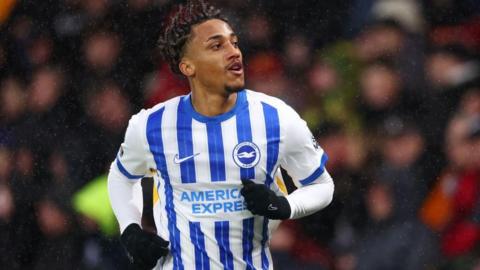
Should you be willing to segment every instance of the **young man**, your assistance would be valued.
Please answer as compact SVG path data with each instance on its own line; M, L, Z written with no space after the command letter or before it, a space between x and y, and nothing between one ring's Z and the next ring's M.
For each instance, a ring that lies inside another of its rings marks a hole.
M192 92L188 95L175 98L133 115L117 158L112 164L109 176L109 190L112 206L119 222L122 233L121 239L134 265L140 269L150 269L156 265L160 269L273 269L268 245L270 233L269 220L296 218L311 214L327 206L331 202L334 186L331 178L325 169L326 155L313 138L305 123L294 110L278 99L245 89L242 56L236 35L217 9L200 1L191 1L178 9L160 40L160 49L173 70L187 77ZM158 235L146 232L140 228L141 211L135 203L139 179L153 173L160 200L155 209L155 219ZM293 178L298 189L287 196L282 196L273 180L279 166L285 168Z

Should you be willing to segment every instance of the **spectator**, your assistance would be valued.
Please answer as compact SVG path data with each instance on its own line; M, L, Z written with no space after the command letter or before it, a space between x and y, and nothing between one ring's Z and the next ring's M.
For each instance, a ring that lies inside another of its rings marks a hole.
M118 71L119 65L118 67L121 45L118 35L108 30L99 29L97 30L93 30L86 38L83 46L83 69L78 76L82 76L83 80L78 79L77 81L81 82L87 78L86 82L82 84L84 89L90 87L98 81L98 80L111 78L116 75L116 68Z
M368 130L372 130L379 126L390 116L395 115L399 115L404 118L409 118L414 119L417 115L418 106L416 99L406 92L402 81L395 67L389 61L379 61L368 64L363 70L360 76L360 103L357 112L363 114L363 126Z
M37 221L39 225L40 231L44 239L38 247L36 256L33 262L33 269L65 269L78 264L79 260L79 243L78 231L75 227L74 221L70 207L64 199L66 195L50 193L38 202L36 208Z
M8 232L9 237L4 242L13 256L7 256L9 260L6 265L13 269L23 269L32 267L34 258L39 246L41 236L35 215L35 204L39 199L43 191L42 188L34 178L34 165L35 161L33 153L27 148L23 147L17 149L14 156L14 167L9 184L11 188L13 197L14 209ZM28 243L28 245L22 245L17 243Z
M12 191L10 185L10 179L13 168L13 163L11 150L4 146L0 146L0 236L3 240L0 244L0 251L3 255L0 259L0 265L6 265L13 261L14 253L11 252L11 247L9 247L11 237L12 229L10 225L15 211L15 206Z
M407 220L416 217L419 208L427 192L427 180L425 176L427 168L425 161L425 144L424 139L418 128L410 121L395 116L386 119L381 129L380 143L381 155L381 160L376 173L376 177L386 182L391 186L394 197L396 201L395 213L391 217L401 220Z
M32 39L29 43L27 50L27 58L29 62L29 66L32 71L38 68L52 63L54 58L53 52L55 51L53 40L51 38L48 33L38 33Z
M425 120L428 125L428 130L425 134L434 147L439 147L443 143L444 137L437 135L442 133L445 128L448 121L452 116L459 104L460 98L465 92L469 88L478 83L479 79L479 65L464 47L456 45L452 45L433 49L428 56L426 63L426 72L431 91L427 100L426 107L427 114Z
M393 66L398 72L400 78L407 90L412 95L420 95L424 90L425 85L423 65L424 59L423 52L425 45L422 37L407 30L409 28L393 17L387 16L371 22L354 40L354 46L356 55L362 62L367 63L380 59L388 59L392 62Z
M43 174L45 169L43 163L44 157L49 155L51 147L64 139L65 131L65 127L69 128L68 113L68 103L64 102L65 94L64 82L65 82L64 74L59 67L43 67L34 72L32 79L28 87L27 98L28 113L26 118L18 128L17 139L19 144L28 146L33 152L42 162L38 164L39 175ZM35 137L30 135L35 133Z
M378 269L428 269L436 266L437 259L436 244L435 239L431 233L416 219L410 219L396 222L394 218L396 209L401 203L393 193L394 187L383 179L379 179L370 186L366 194L365 199L369 215L368 224L365 232L359 240L356 251L357 261L356 269L360 270L365 269L373 270Z
M436 184L425 201L421 213L422 221L433 230L440 233L442 251L446 258L444 262L445 266L450 269L465 269L471 260L470 256L474 256L474 250L478 244L479 228L475 218L477 206L480 198L479 193L478 180L480 176L479 171L480 158L477 153L479 128L480 122L478 118L459 115L453 118L450 123L447 132L447 152L449 163L442 173Z
M347 133L355 133L360 131L360 123L359 114L356 110L355 105L358 101L358 91L359 63L354 54L351 42L339 42L331 46L324 48L318 55L309 68L306 78L308 88L306 89L303 114L306 120L312 126L317 126L325 122L334 122L345 126Z
M82 165L82 170L78 172L81 176L79 186L81 186L91 179L106 172L111 162L115 157L118 151L118 146L123 139L123 132L127 125L129 117L131 113L131 105L121 88L115 81L103 81L85 93L83 100L83 109L86 116L84 120L80 123L78 129L82 131L81 146L84 150L81 150L82 156L79 158Z
M12 77L7 77L2 82L0 86L0 131L1 137L0 142L13 144L17 137L14 133L25 117L27 108L25 91L24 86L18 78Z

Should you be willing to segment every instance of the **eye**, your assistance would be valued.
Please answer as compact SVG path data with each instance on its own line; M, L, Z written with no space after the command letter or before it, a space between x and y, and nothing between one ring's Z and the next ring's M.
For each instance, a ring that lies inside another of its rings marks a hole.
M219 50L221 48L221 44L220 43L216 43L214 44L210 47L214 50Z
M235 48L238 48L239 47L238 43L240 42L236 41L233 41L232 43Z

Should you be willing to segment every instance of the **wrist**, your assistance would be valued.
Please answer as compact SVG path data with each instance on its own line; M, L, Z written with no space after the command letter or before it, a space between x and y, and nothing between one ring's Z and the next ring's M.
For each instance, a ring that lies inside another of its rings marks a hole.
M295 201L290 195L288 195L284 198L288 201L290 208L290 214L289 219L295 219L296 217L297 209Z
M292 213L292 209L287 197L282 196L278 196L278 205L279 211L278 215L279 219L283 220L288 219L290 218Z

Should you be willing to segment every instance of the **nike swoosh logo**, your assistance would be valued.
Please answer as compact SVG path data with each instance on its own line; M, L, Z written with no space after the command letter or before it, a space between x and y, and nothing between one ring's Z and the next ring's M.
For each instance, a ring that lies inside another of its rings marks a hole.
M271 204L269 204L267 208L267 209L271 211L275 211L278 210L278 207L276 207Z
M201 153L197 153L186 157L181 158L180 159L178 154L177 153L174 157L174 160L173 160L175 164L179 164L190 159L191 159L200 154Z

